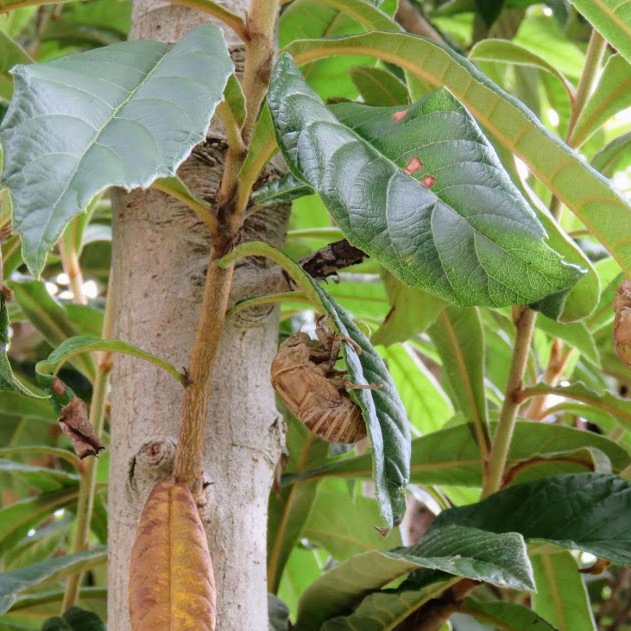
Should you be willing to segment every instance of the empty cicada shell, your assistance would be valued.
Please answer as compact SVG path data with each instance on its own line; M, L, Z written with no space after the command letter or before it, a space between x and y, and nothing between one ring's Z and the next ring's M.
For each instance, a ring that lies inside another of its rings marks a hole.
M341 377L344 374L334 369L339 353L343 337L334 334L324 327L320 320L317 331L319 340L313 340L304 332L297 333L282 343L272 364L271 373L271 382L275 390L289 409L312 433L329 442L352 444L366 437L367 432L360 408L349 396L347 389L380 386L356 386ZM348 343L354 344L350 339Z

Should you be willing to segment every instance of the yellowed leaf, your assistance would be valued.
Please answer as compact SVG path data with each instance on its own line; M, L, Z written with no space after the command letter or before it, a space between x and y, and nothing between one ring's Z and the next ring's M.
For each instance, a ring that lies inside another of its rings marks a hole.
M147 631L159 629L166 631L215 631L216 597L212 563L205 534L193 496L186 485L172 482L160 482L152 490L143 510L131 557L129 600L132 629L136 631Z

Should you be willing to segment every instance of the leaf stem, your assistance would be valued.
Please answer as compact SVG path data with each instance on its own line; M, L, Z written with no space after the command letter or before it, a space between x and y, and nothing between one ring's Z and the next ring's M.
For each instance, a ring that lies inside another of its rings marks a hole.
M210 0L170 0L171 3L199 10L218 18L231 28L239 37L243 41L247 41L248 33L246 24L242 17L234 13L217 3Z
M189 364L188 377L191 383L184 391L181 412L180 426L175 464L175 480L197 488L197 482L201 483L203 460L204 437L207 414L207 405L210 389L210 379L224 326L233 273L233 264L224 268L217 266L217 260L211 255L207 270L207 274L197 330Z
M517 329L512 359L502 407L488 460L482 495L483 498L499 490L502 485L504 472L509 452L520 403L518 396L522 388L537 314L526 307L521 307L515 322Z
M303 270L301 266L279 250L264 242L259 242L256 241L243 243L234 248L230 253L217 261L217 266L224 267L231 265L237 260L250 256L263 256L275 262L299 285L303 292L303 296L311 302L316 307L326 312L327 310L314 286L313 282L308 274Z
M60 240L58 244L62 268L68 279L69 286L75 302L79 304L85 305L89 302L83 291L83 278L78 255L75 238L79 223L84 219L81 214L72 220Z
M579 141L574 135L575 126L582 111L598 80L598 73L607 45L605 38L595 29L593 29L590 38L586 54L585 64L583 68L572 107L566 138L567 143L571 148L576 148Z
M72 553L78 553L88 548L97 482L98 458L90 457L81 473L75 530L75 536L72 548ZM110 373L112 368L111 352L97 353L97 365L89 414L89 421L94 428L96 435L101 437L103 433L106 410L108 383ZM79 593L82 575L80 571L69 576L66 586L62 603L62 613L76 604ZM110 297L112 293L108 293L102 331L103 337L110 337L113 329L113 301Z

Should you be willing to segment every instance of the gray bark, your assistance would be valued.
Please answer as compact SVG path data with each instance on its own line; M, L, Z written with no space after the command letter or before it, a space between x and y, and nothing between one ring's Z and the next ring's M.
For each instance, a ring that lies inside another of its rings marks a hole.
M214 371L205 445L205 472L208 497L202 513L215 570L218 612L217 627L220 631L267 630L266 547L267 501L275 464L280 453L283 430L269 382L269 368L277 346L277 312L269 309L228 322ZM208 231L186 207L161 193L137 191L130 194L114 193L114 242L111 296L115 305L115 335L184 368L187 364L197 322L209 245ZM127 596L130 553L141 508L155 481L170 477L179 422L182 385L150 364L118 356L112 377L111 463L109 497L109 631L126 631L130 628ZM192 11L151 0L135 0L133 36L173 41L206 17ZM224 146L216 132L183 166L179 172L198 194L213 197L221 174ZM262 238L279 245L285 230L286 209L276 209L254 215L248 223L247 239ZM266 293L265 279L271 277L264 262L256 261L237 269L233 294ZM245 0L224 2L234 12L245 14ZM225 32L230 45L236 44L233 33Z

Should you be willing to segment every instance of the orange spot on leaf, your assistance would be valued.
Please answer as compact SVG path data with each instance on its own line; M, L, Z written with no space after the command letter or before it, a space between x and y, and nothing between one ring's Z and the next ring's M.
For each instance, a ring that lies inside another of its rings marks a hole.
M424 165L422 161L418 157L414 156L406 165L403 170L406 174L411 175L416 172L421 171Z
M392 116L392 118L393 122L397 123L401 121L408 113L409 109L405 108L407 109L397 112L395 112Z

